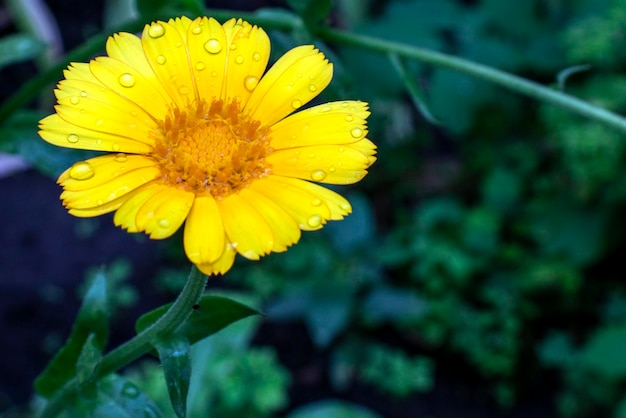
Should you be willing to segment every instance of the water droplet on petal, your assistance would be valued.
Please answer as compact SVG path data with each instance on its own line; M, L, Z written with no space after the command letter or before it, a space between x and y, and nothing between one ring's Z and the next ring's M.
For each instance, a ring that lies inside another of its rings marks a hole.
M235 50L237 49L237 45L236 43L232 43L230 46L230 50Z
M308 87L309 91L314 92L318 89L317 88L315 85L311 84Z
M87 97L88 95L89 94L85 91L81 91L80 94L81 97Z
M348 122L350 122L354 120L353 116L349 115L345 117L345 120Z
M164 35L165 33L165 27L158 23L154 23L156 24L152 24L148 30L148 35L152 38L158 38Z
M363 131L362 129L357 127L352 129L351 132L352 137L357 138L359 138L363 136Z
M291 104L294 109L298 109L299 108L302 106L302 102L301 101L296 99L297 100L293 100Z
M328 105L326 106L324 106L321 110L321 112L328 112L332 110L332 107Z
M167 228L170 226L170 222L168 219L164 218L157 220L157 222L158 226L162 228Z
M70 169L69 173L70 177L76 180L87 180L93 177L95 173L93 166L89 162L84 161L78 162L73 165Z
M249 76L244 79L244 85L247 90L250 91L254 90L258 84L259 80L257 77L253 76Z
M162 55L158 55L156 59L157 63L161 65L165 64L166 62L166 57Z
M117 162L126 162L128 158L126 154L122 153L118 153L120 154L117 154L114 160Z
M244 61L244 59L242 55L238 55L235 59L235 62L238 64L242 64Z
M349 103L345 101L343 103L342 101L341 107L348 107Z
M186 86L181 86L179 89L179 93L182 95L188 95L190 93L190 89Z
M254 61L258 61L257 62L261 60L261 54L257 52L255 52L252 57Z
M205 69L205 66L203 62L197 62L195 68L197 69L195 70L201 71Z
M205 50L210 53L212 54L216 54L220 52L222 50L222 46L219 40L214 38L210 38L204 45Z
M197 26L192 29L192 34L197 35L201 33L202 32L202 28L198 26Z
M112 145L112 150L115 151L119 151L121 148L119 144L116 143Z
M67 141L71 143L77 143L79 140L79 136L75 134L69 134L67 137Z
M322 223L322 217L318 215L314 215L310 217L309 217L307 221L307 223L310 227L314 228L319 227Z
M76 105L80 103L80 97L76 96L74 96L70 98L70 103L74 105Z
M213 77L217 77L218 74L217 71L212 71L210 75Z
M312 206L318 207L322 205L322 203L323 203L321 199L316 199L311 202Z
M119 82L121 86L128 88L133 87L135 84L135 79L133 75L128 73L123 73L123 74L119 76L118 81Z
M96 141L96 144L100 146L101 144L102 146L102 139L98 138Z
M321 181L326 178L327 174L325 171L321 170L313 170L311 173L311 179L315 181Z
M339 204L339 205L342 210L346 212L351 212L352 208L350 204L346 202L343 202Z
M334 166L330 166L328 169L328 171L332 173L336 171L336 168Z

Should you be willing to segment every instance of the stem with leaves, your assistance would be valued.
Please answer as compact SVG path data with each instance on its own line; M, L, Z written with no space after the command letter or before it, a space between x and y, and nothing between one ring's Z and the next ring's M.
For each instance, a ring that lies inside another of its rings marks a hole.
M107 375L123 367L152 350L157 340L172 333L178 329L193 312L193 307L201 300L208 278L205 274L204 276L194 265L183 289L175 301L162 317L152 325L125 343L113 350L103 357L95 373L96 379ZM40 418L53 418L61 411L68 396L74 395L79 388L77 379L72 379L63 386L48 402L40 414Z

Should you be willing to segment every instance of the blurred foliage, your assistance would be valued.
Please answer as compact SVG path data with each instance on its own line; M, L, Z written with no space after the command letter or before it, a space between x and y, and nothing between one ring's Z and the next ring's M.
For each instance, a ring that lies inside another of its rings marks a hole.
M305 234L300 243L283 254L274 254L257 263L239 262L222 282L260 300L269 326L295 322L306 327L315 350L328 358L323 365L338 399L351 388L368 388L392 399L422 398L438 388L461 383L478 397L487 391L497 405L511 409L540 398L558 417L579 418L603 416L626 417L626 291L621 254L626 250L626 226L622 214L626 207L625 141L622 135L598 123L510 93L471 76L415 62L402 62L401 72L385 55L319 42L334 62L337 76L323 98L352 97L371 102L370 137L379 147L378 160L368 177L347 193L355 211L342 222L329 224L321 232ZM276 50L283 51L302 39L310 39L316 26L330 22L355 32L449 53L554 85L561 71L587 64L586 71L570 73L562 88L574 95L622 114L626 111L626 3L622 0L414 0L309 2L292 0L286 4L304 16L302 27L292 33L270 31ZM289 417L375 417L373 411L337 400L322 400L305 405L290 405L289 387L300 388L295 372L281 365L281 347L259 346L253 340L259 331L257 319L248 319L192 346L193 369L187 407L190 416L237 417L267 417L282 413ZM56 174L76 160L75 151L51 152L35 132L41 110L21 110L3 125L2 151L19 154L43 172ZM148 362L125 373L165 411L173 415L160 366ZM163 292L177 292L187 273L176 270L183 260L179 237L172 240L155 285ZM0 67L36 57L41 51L38 42L21 34L1 39L0 48L18 48L21 53L0 60ZM194 10L203 5L193 1L159 2L153 4L172 10ZM116 394L122 383L112 379L103 393ZM81 330L80 346L71 352L78 358L89 335ZM136 299L132 289L126 289L119 306ZM138 1L140 16L147 15L153 3ZM436 127L423 118L425 108L440 123ZM257 15L288 13L280 10L261 10ZM420 110L416 109L414 93L419 95Z

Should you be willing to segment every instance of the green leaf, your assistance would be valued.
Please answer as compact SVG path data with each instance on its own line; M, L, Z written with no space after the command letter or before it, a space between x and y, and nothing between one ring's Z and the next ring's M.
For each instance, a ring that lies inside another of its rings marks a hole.
M102 355L102 350L96 341L97 337L95 333L90 333L81 351L76 364L76 378L80 386L82 396L95 397L95 374L100 362Z
M35 382L35 390L44 397L50 397L78 372L77 363L81 362L81 372L84 378L87 363L93 360L93 350L102 350L106 344L108 336L108 312L105 274L101 272L97 274L85 296L69 338L66 343L58 352ZM95 336L89 341L91 333ZM83 347L88 343L87 348Z
M22 34L14 34L3 37L0 41L0 69L11 64L29 60L34 58L44 51L45 45L41 42L29 36Z
M136 0L136 5L137 9L141 16L153 16L159 12L165 9L172 2L169 0Z
M171 337L160 340L155 344L161 363L167 386L168 391L173 408L179 418L186 418L187 404L187 398L191 374L191 367L190 346L189 342L186 338L178 336L169 336Z
M326 17L330 12L332 8L332 0L286 0L290 7L300 15L308 26L318 23Z
M288 415L287 418L380 418L380 416L372 411L363 406L339 400L324 400L305 405L297 409Z
M112 374L102 379L98 384L97 400L83 402L82 409L83 414L81 416L87 416L95 418L134 418L138 417L163 418L164 416L156 404L150 399L134 384L118 375Z
M190 344L192 344L213 334L232 323L249 316L259 314L259 312L250 307L225 297L213 296L207 295L202 298L197 307L188 319L176 333L187 338ZM171 304L167 304L143 315L137 321L135 327L138 334L156 322L169 308Z
M583 349L581 356L582 363L593 370L598 373L617 380L626 377L626 356L624 355L626 344L626 324L610 326L601 328L594 333Z

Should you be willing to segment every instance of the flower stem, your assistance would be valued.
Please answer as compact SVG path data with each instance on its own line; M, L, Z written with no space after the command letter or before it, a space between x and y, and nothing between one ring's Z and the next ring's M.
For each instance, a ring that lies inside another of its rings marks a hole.
M463 72L499 85L513 91L563 108L578 114L614 127L626 133L626 118L605 109L600 108L580 99L542 85L491 67L441 53L409 45L327 28L319 28L316 32L317 36L324 40L340 44L358 47L387 55L392 54Z
M96 378L103 377L125 366L151 350L156 340L161 337L171 333L181 326L193 311L193 307L202 297L208 277L199 272L197 268L193 266L185 286L175 301L160 319L130 340L105 355L96 371ZM68 396L75 394L79 386L75 378L66 383L48 403L40 414L40 418L51 418L57 415L64 406L64 402Z

